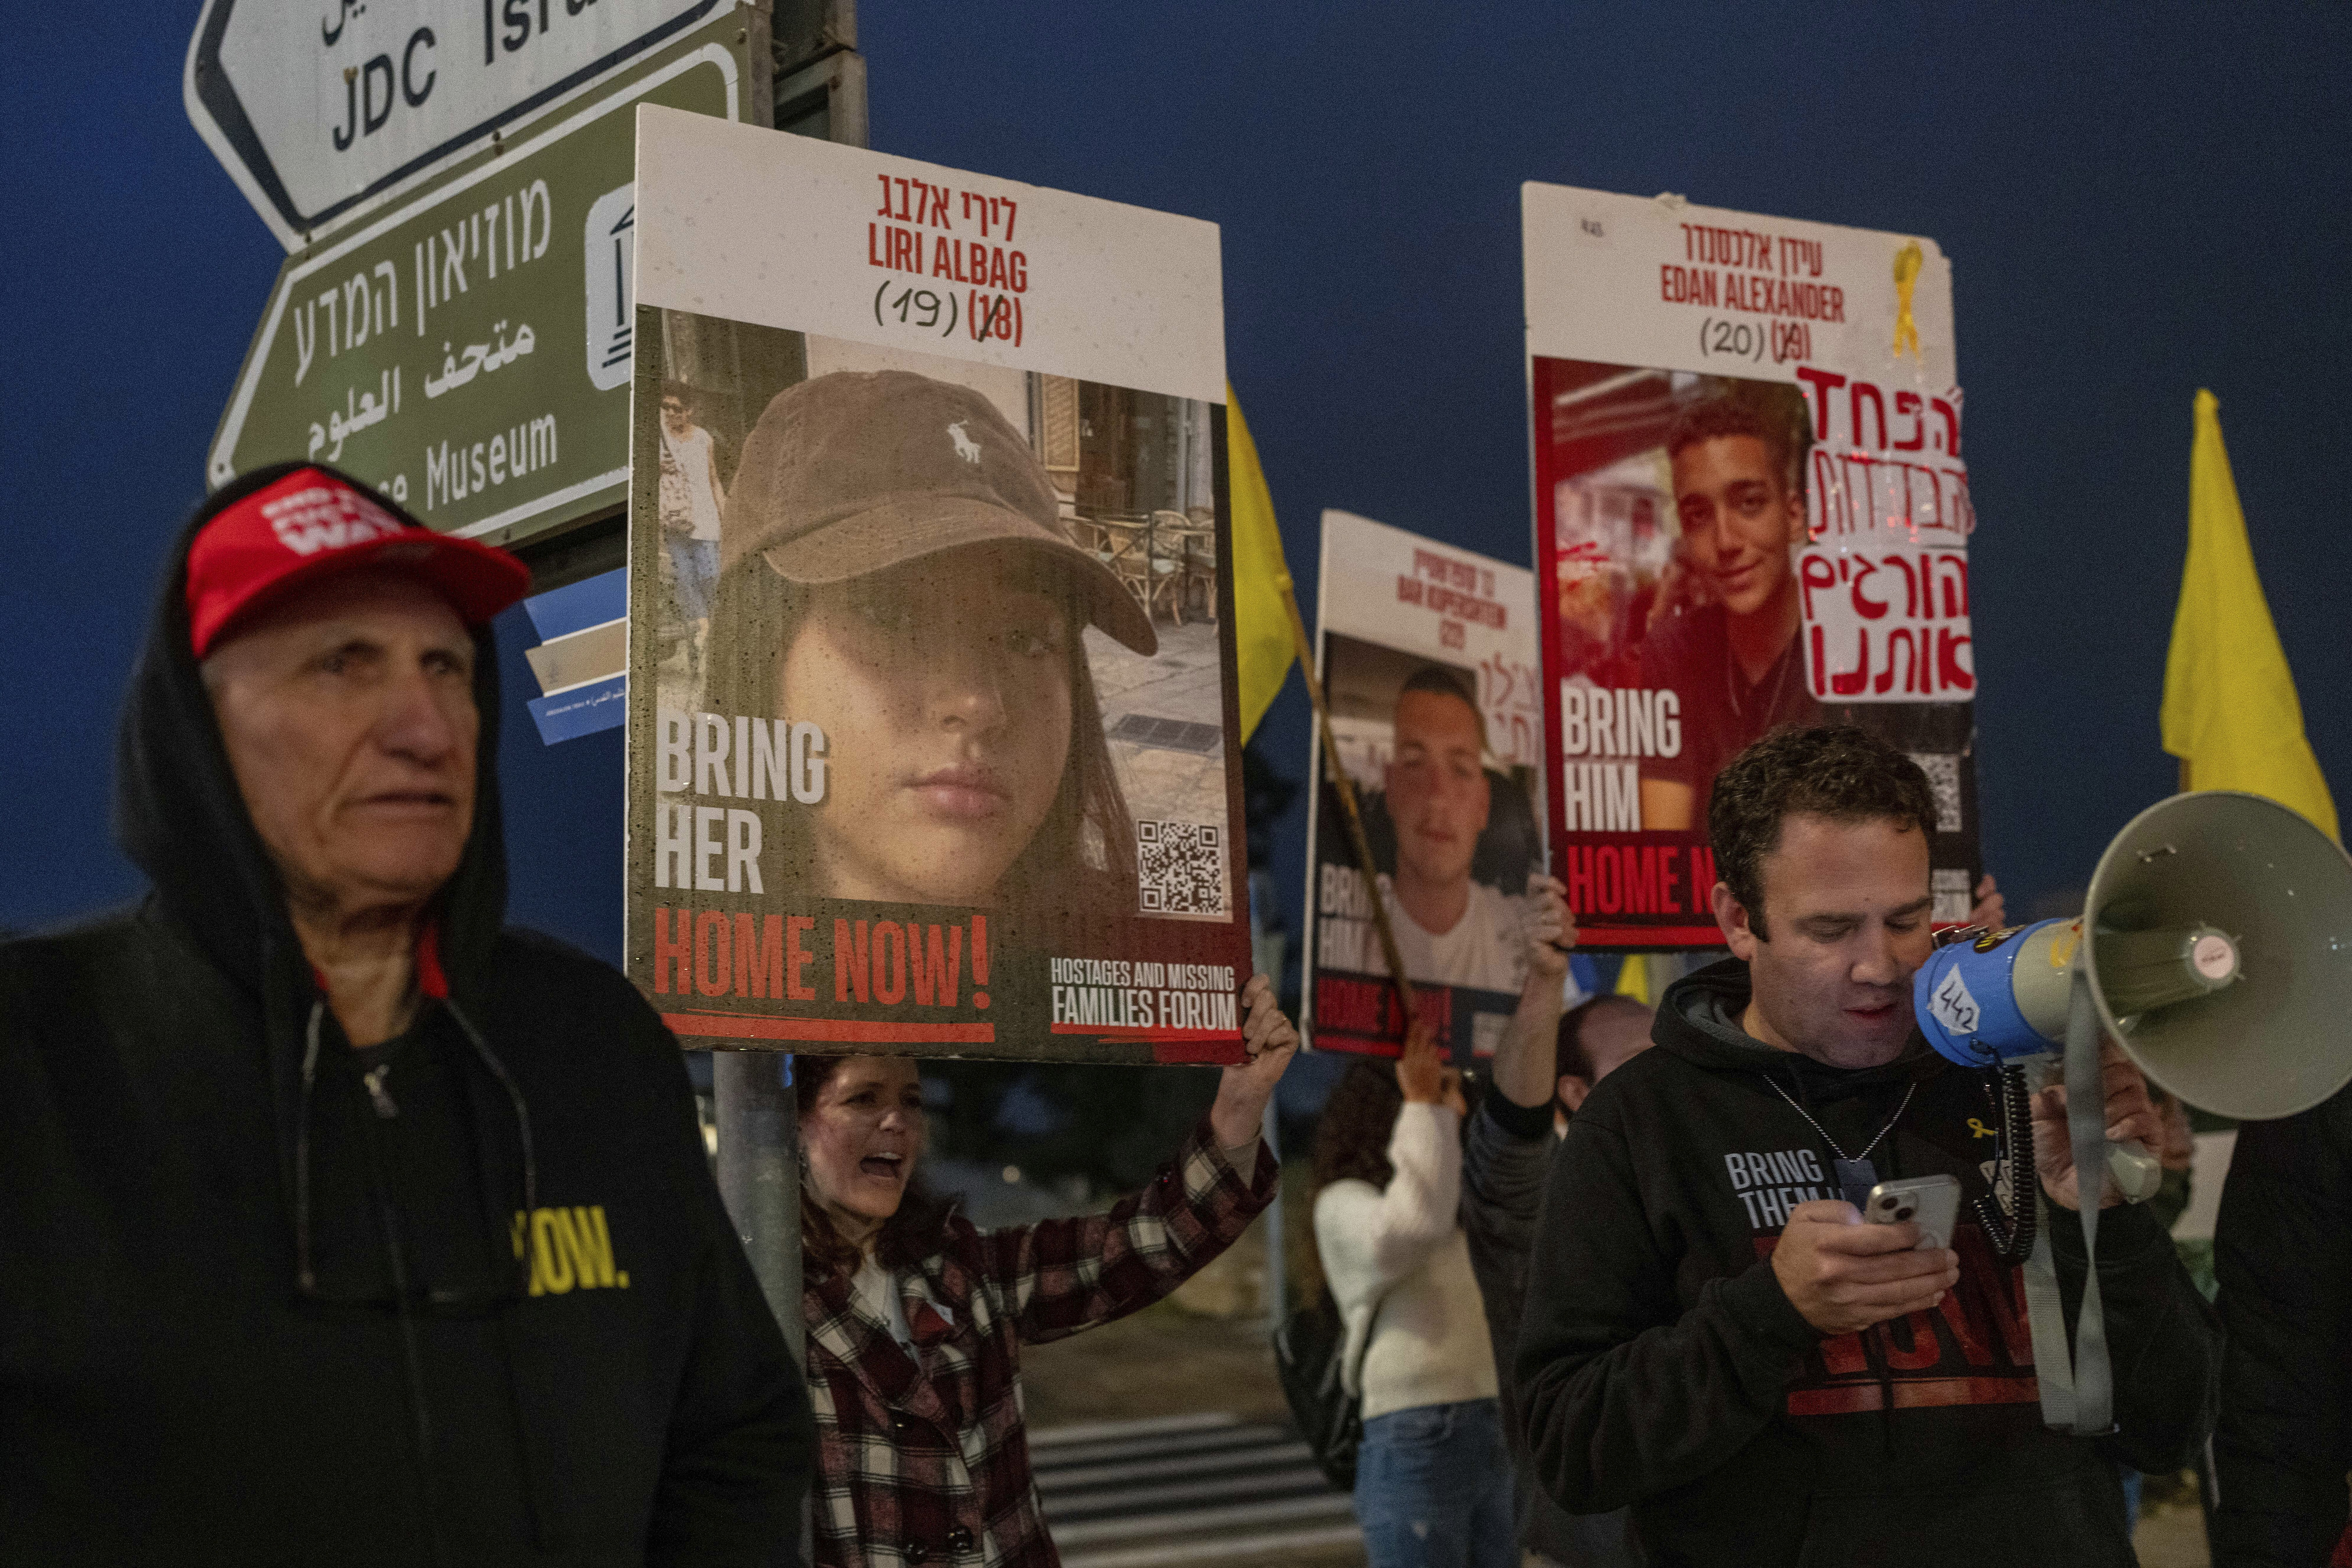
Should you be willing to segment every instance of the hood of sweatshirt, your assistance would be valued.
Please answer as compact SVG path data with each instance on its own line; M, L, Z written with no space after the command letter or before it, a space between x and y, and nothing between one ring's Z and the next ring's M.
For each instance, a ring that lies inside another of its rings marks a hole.
M1791 1051L1780 1050L1747 1034L1739 1024L1753 993L1748 965L1728 957L1685 976L1669 986L1657 1010L1653 1030L1653 1044L1696 1066L1716 1071L1758 1073L1777 1080L1804 1104L1826 1104L1854 1095L1873 1096L1938 1075L1944 1063L1915 1027L1903 1052L1893 1061L1866 1068L1839 1068Z
M117 735L113 825L119 845L151 879L153 900L200 952L250 999L264 1024L282 1155L290 1167L305 1026L320 994L293 930L283 884L251 820L236 783L193 647L186 598L187 560L195 535L222 510L309 463L285 463L241 476L200 503L181 531L165 565L144 644L134 667ZM459 867L436 899L420 956L420 979L435 989L436 968L452 996L464 996L484 983L505 915L506 874L496 766L499 701L494 635L487 625L475 630L474 696L479 718L475 816ZM404 521L415 521L390 500L378 499Z

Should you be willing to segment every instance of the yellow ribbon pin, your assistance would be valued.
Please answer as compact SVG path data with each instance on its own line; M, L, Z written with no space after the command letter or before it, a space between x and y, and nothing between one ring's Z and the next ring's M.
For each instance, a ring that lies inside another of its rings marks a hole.
M1897 300L1897 310L1892 352L1897 358L1906 351L1906 341L1911 353L1924 360L1913 309L1914 291L1925 259L1920 247L1916 241L1906 244L1894 258L1893 273Z
M1973 1136L1982 1138L1998 1138L1996 1131L1987 1126L1979 1118L1969 1117L1967 1124Z

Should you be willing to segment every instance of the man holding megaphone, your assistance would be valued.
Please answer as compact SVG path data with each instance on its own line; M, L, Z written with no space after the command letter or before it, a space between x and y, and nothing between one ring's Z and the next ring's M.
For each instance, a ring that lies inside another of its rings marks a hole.
M1536 1481L1571 1512L1630 1506L1653 1563L2132 1563L2114 1463L2178 1469L2205 1440L2219 1351L2215 1322L2155 1221L2135 1207L2107 1207L2097 1231L2095 1310L2081 1311L2089 1256L2076 1210L2085 1189L2120 1205L2105 1169L2078 1173L2063 1087L2033 1095L1996 1064L1973 1068L1929 1047L1916 1026L1913 978L1933 953L1928 841L1937 817L1926 777L1908 757L1852 727L1778 731L1740 753L1716 778L1707 825L1722 875L1713 903L1733 957L1686 977L1664 995L1649 1050L1593 1090L1557 1155L1532 1268L1517 1368ZM2021 1265L2030 1249L2048 1275L2051 1313L2083 1326L2080 1363L2093 1361L2100 1327L2114 1377L2112 1428L2059 1430L2046 1421L2040 1377L2068 1348L2039 1338ZM2154 1140L2158 1127L2138 1068L2110 1044L2074 1080L2102 1094L2097 1132L2116 1142ZM1958 1184L1958 1226L1931 1200ZM2051 1208L2033 1247L2034 1194Z

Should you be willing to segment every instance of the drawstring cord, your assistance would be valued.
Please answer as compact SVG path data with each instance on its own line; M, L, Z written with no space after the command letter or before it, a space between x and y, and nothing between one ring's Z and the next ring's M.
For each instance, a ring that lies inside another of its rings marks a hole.
M523 1186L522 1228L518 1264L520 1287L527 1292L530 1276L531 1219L538 1210L534 1142L526 1103L506 1067L453 997L445 994L440 999L484 1068L511 1099L516 1109L518 1135L521 1146ZM498 1312L497 1326L509 1405L525 1481L524 1499L534 1545L544 1550L551 1542L551 1534L541 1500L545 1481L532 1441L519 1370L510 1313Z
M397 1219L385 1179L375 1129L362 1118L362 1144L393 1285L415 1451L418 1506L436 1563L446 1568L452 1560L441 1527L436 1449L404 1256ZM326 1002L315 998L307 1026L302 1077L306 1100L314 1089ZM310 1187L308 1138L298 1139L296 1165L297 1200L302 1214L309 1215ZM305 1289L316 1289L313 1261L309 1253L307 1226L298 1229L301 1253L299 1263Z
M1803 1071L1791 1064L1790 1070L1798 1088L1798 1098L1791 1098L1768 1069L1763 1075L1768 1085L1805 1119L1841 1163L1865 1161L1893 1131L1915 1094L1920 1080L1915 1076L1895 1110L1868 1143L1850 1158L1810 1111L1810 1088ZM1856 1335L1868 1368L1876 1378L1881 1397L1879 1411L1883 1451L1891 1458L1895 1452L1893 1380L1883 1337L1884 1324L1867 1327ZM1888 1142L1889 1176L1899 1176L1896 1143Z
M445 1568L452 1562L440 1522L436 1448L402 1237L386 1181L375 1128L363 1121L362 1145L376 1201L378 1221L392 1277L418 1464L419 1500L436 1563ZM453 997L438 997L479 1063L514 1104L522 1169L524 1234L517 1283L527 1289L530 1254L529 1220L538 1208L534 1139L526 1104L509 1071ZM527 1484L525 1500L535 1544L544 1545L548 1539L540 1471L526 1416L510 1323L500 1311L498 1329L510 1407ZM301 1072L306 1098L314 1091L326 1004L314 999L307 1028ZM300 1213L310 1213L311 1180L308 1139L297 1140L295 1165L296 1195ZM305 1289L317 1289L308 1235L298 1230L300 1274Z
M524 1212L527 1217L537 1211L537 1201L534 1140L525 1100L501 1059L493 1052L478 1030L457 1005L454 996L445 995L441 998L444 1007L456 1023L483 1066L509 1096L517 1111L517 1128L523 1164Z

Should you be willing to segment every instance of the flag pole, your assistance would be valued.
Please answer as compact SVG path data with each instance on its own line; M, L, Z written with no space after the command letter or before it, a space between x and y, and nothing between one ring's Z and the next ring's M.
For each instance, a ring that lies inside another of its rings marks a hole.
M1296 655L1315 713L1328 772L1338 795L1354 854L1362 877L1390 975L1397 990L1408 1024L1414 1017L1415 995L1406 973L1387 908L1380 894L1375 866L1350 777L1340 762L1316 660L1285 563L1278 570L1276 581L1291 632Z

